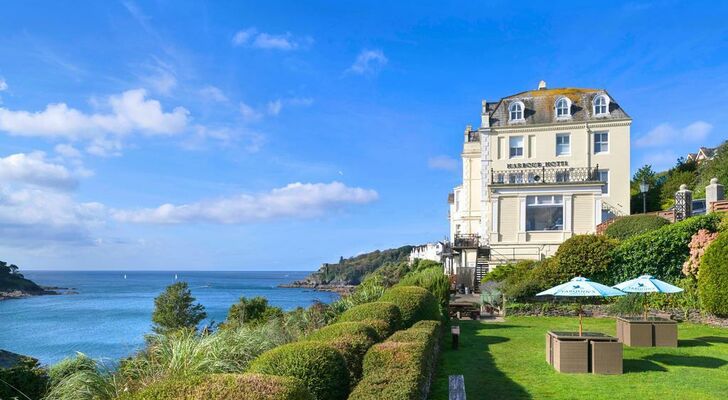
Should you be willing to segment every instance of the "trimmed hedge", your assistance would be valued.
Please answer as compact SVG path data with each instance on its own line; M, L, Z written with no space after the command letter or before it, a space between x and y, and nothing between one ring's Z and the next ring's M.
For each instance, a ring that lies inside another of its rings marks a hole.
M338 351L343 357L346 363L349 379L350 387L355 386L361 378L362 374L362 366L364 357L367 352L376 342L369 337L362 334L343 334L341 336L327 340L325 343Z
M582 276L598 282L615 284L611 266L613 259L612 254L619 241L600 235L576 235L563 242L555 253L552 268L549 272L550 278L561 284L577 276Z
M609 237L615 239L624 240L634 236L660 228L671 223L667 219L653 215L633 215L619 218L605 229L604 234Z
M339 317L339 321L345 322L350 321L379 320L386 321L389 325L385 336L379 336L384 339L400 328L402 316L399 308L394 303L381 301L362 304L351 308L345 312Z
M417 286L426 289L438 299L441 308L441 312L446 313L448 307L450 296L450 281L448 276L443 273L443 268L441 264L437 264L437 266L428 268L423 270L409 273L404 277L400 281L396 286Z
M339 322L325 326L317 330L306 336L306 340L328 341L345 334L358 334L363 335L369 338L374 342L378 342L382 339L377 332L377 331L370 323L361 321L354 321L350 322Z
M720 216L712 214L697 216L648 232L644 233L621 242L614 252L613 270L615 271L615 278L620 281L630 279L643 274L649 274L659 279L666 280L672 280L682 277L681 269L684 262L689 257L689 244L693 235L701 229L706 229L712 232L716 231L720 222Z
M371 326L377 333L380 340L384 340L391 335L393 328L391 323L387 321L383 320L376 319L368 319L360 321L359 322L365 323Z
M432 293L420 287L412 286L399 286L386 290L380 301L392 302L400 309L402 317L402 326L406 328L421 320L441 320L441 315L439 302Z
M313 341L304 341L291 343L274 348L264 353L251 363L248 372L258 373L299 378L304 384L315 400L341 400L346 399L349 389L349 375L344 357L334 348L321 342Z
M152 385L133 395L123 396L122 399L133 400L196 400L200 399L213 400L314 400L313 396L308 391L302 381L297 378L247 373L245 374L217 374L204 376L188 377L181 379L162 381Z
M700 300L704 310L719 316L728 316L728 231L723 231L710 245L703 256L700 267L698 283Z
M374 346L368 351L364 359L364 376L361 381L352 392L348 400L400 399L409 400L422 399L427 398L430 380L434 369L437 358L440 328L440 321L421 321L405 331L396 332L385 342Z

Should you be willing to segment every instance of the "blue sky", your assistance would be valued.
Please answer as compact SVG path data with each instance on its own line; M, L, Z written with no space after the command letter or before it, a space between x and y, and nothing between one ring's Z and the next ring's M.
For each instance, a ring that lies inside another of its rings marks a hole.
M542 78L552 87L604 87L632 117L632 170L649 163L662 170L699 145L713 146L726 139L728 122L728 7L720 3L696 2L549 2L540 5L508 2L388 2L233 2L203 3L160 1L17 2L4 6L0 38L0 258L30 269L315 269L320 264L365 251L442 239L447 233L447 194L459 181L459 156L465 124L478 125L481 99L493 100L535 87Z

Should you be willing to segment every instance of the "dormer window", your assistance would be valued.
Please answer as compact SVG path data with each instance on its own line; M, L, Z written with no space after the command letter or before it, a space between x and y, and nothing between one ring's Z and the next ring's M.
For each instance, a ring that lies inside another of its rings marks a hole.
M571 103L568 98L562 97L557 100L555 104L556 118L559 119L568 118L572 115L570 113Z
M509 107L510 121L520 121L524 119L524 105L523 103L519 101L520 102L515 102L510 105Z
M609 101L606 95L599 95L595 97L593 104L593 111L595 116L608 115L608 109Z

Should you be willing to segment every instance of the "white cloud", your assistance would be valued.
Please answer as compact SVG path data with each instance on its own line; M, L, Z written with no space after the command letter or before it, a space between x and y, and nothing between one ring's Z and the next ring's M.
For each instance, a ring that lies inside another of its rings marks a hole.
M262 113L254 109L254 108L243 102L240 102L239 107L241 113L245 122L252 122L260 120L262 117Z
M67 158L81 158L81 152L72 145L68 144L59 144L54 147L55 152L61 156Z
M65 166L48 162L43 152L35 152L27 154L21 153L10 155L0 159L0 184L17 183L26 184L43 187L66 190L76 187L77 181Z
M441 170L454 171L458 169L459 165L458 160L448 156L440 155L428 159L428 164L429 168L434 169Z
M146 134L156 134L169 135L179 133L187 127L189 111L182 107L177 107L171 112L164 112L159 101L146 98L146 90L136 88L108 98L107 102L112 112L88 114L69 107L64 103L49 104L43 111L32 112L24 111L15 111L0 107L0 131L4 131L12 135L77 139L95 138L109 134L122 135L137 131Z
M254 28L247 29L238 31L233 37L232 42L234 46L248 46L261 49L266 49L288 51L293 50L310 45L314 40L309 37L294 38L292 34L288 33L280 34L272 34L263 32L259 32Z
M374 74L379 71L382 67L388 63L388 59L381 50L369 50L365 49L360 52L355 61L346 71L362 75Z
M164 70L160 70L157 74L143 78L147 85L149 86L155 90L155 91L164 95L169 95L172 91L177 85L177 80L175 75L168 71Z
M237 224L282 218L308 218L321 216L350 204L365 204L377 200L378 194L373 190L347 186L339 181L330 183L293 183L266 193L251 195L247 194L181 205L167 204L154 208L129 211L121 210L114 211L113 215L119 221L135 223L174 224L196 222L227 224Z
M204 99L217 102L226 102L229 100L222 90L214 86L210 85L200 89L199 93Z
M4 78L0 77L0 92L4 91L8 89L8 87L7 83Z
M704 121L696 121L683 128L679 129L668 123L664 123L660 124L651 130L646 134L635 141L635 147L657 147L669 145L692 143L699 143L707 137L714 126Z
M274 115L274 116L279 114L282 108L283 102L279 99L277 100L268 102L267 106L267 110L269 115Z
M678 156L674 151L670 150L665 150L663 151L651 151L648 153L643 155L642 159L639 165L651 165L655 171L663 171L668 169L674 166L677 162Z

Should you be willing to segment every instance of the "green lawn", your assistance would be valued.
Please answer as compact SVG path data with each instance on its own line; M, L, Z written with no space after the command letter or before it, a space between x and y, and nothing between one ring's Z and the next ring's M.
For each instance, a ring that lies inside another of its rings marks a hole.
M443 339L442 352L431 392L430 400L448 399L448 375L464 374L468 399L632 399L728 399L728 329L692 324L679 324L679 348L638 348L624 347L624 375L561 374L545 362L545 333L549 330L578 330L577 318L553 317L509 317L505 323L483 323L475 321L455 321L461 328L460 350L452 350L449 332ZM615 335L615 320L607 318L585 318L584 330Z

